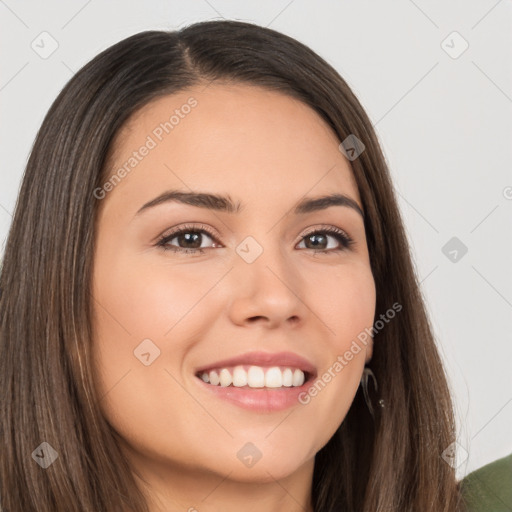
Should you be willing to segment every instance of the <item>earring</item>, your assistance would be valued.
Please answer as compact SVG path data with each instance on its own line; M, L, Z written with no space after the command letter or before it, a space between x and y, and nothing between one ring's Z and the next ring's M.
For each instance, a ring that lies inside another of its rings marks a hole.
M364 398L370 413L374 419L374 411L368 392L368 380L370 376L374 383L375 390L378 391L378 387L377 380L373 372L369 367L365 367L362 376L361 381L361 385L363 390ZM381 408L385 408L385 404L383 399L379 399L378 403Z

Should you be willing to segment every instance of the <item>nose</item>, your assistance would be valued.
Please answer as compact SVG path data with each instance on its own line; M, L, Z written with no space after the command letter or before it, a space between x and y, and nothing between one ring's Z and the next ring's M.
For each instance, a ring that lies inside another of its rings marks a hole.
M269 328L276 328L284 325L295 326L305 319L308 310L304 302L302 283L301 278L285 260L284 256L277 251L265 250L254 262L248 263L242 259L236 262L230 277L231 295L232 299L229 306L229 314L232 321L238 325L249 325L257 323L263 324Z

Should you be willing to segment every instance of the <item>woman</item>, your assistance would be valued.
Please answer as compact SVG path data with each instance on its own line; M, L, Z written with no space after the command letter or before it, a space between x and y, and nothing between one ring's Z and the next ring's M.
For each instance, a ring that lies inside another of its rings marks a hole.
M97 56L71 79L53 104L39 132L28 163L7 244L1 277L1 426L4 437L0 466L3 511L61 511L254 510L453 512L465 510L451 458L455 437L451 398L417 280L387 166L370 121L351 89L330 65L303 44L272 30L232 20L197 23L176 32L147 31L125 39Z

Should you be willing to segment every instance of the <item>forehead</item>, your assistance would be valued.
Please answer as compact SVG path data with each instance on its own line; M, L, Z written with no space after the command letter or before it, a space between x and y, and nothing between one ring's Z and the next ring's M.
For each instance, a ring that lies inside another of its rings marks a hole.
M245 202L283 201L286 197L298 199L310 192L314 195L336 191L349 194L360 203L357 186L349 163L338 148L340 141L334 132L318 113L304 103L283 93L245 84L214 84L207 87L199 86L154 100L129 119L116 138L109 166L111 176L124 167L128 171L111 195L121 190L140 204L139 197L149 197L167 188L196 189L229 193Z

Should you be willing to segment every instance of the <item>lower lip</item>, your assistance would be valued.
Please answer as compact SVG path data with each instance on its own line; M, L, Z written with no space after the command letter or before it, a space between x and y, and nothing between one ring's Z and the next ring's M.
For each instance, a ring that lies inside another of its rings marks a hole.
M212 393L218 397L223 399L245 409L260 412L273 412L283 410L301 403L298 396L310 387L310 380L306 381L303 385L295 387L267 388L255 388L241 387L213 385L206 383L199 377L195 377L199 384L208 392Z

